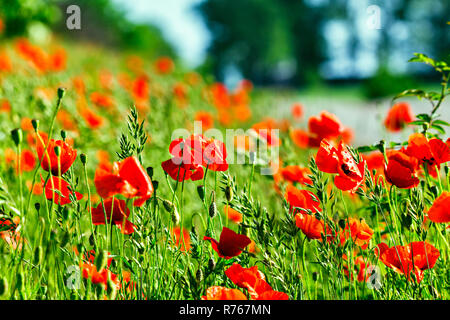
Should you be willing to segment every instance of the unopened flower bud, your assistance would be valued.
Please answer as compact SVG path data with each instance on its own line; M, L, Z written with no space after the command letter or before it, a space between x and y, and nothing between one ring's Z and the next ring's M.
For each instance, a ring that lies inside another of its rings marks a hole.
M148 176L151 178L153 177L154 171L153 167L149 166L151 167L147 167L146 171L147 171Z
M204 201L205 197L205 187L203 185L199 185L198 187L197 185L197 192L201 200Z
M83 153L81 154L80 155L80 160L84 166L85 164L86 166L87 160L87 155Z
M39 120L35 119L32 119L31 121L33 128L35 131L36 132L38 131L39 125Z
M233 188L232 190L231 186L227 185L225 189L225 197L226 195L227 202L231 202L233 199Z
M11 131L11 136L14 143L17 147L23 140L23 133L21 129L20 128L16 128Z

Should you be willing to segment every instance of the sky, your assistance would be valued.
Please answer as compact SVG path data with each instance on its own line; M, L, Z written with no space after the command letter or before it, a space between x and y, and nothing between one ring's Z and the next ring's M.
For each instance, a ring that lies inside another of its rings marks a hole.
M189 67L195 67L199 65L204 61L207 47L210 41L210 35L200 16L191 8L204 0L135 0L131 1L127 0L112 0L120 8L125 10L128 18L133 21L138 22L148 22L157 26L160 28L164 36L174 47L179 55Z

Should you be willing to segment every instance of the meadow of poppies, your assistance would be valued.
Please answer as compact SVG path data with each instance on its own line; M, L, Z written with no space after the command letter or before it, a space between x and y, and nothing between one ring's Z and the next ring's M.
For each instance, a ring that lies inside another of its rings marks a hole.
M440 92L410 89L393 97L389 110L380 123L391 138L373 137L373 144L357 147L351 144L356 133L324 106L308 119L303 116L308 107L300 101L292 105L288 118L267 118L258 108L261 97L250 81L244 80L234 89L181 67L167 56L153 61L128 53L112 52L95 46L68 44L55 37L46 47L24 37L0 44L0 299L222 300L411 299L449 299L449 262L450 187L448 123L438 114L447 94L450 66L417 53L410 63L424 63L442 76ZM415 96L429 103L429 113L413 114L405 96ZM407 141L398 141L396 132L407 132ZM200 123L202 131L195 130Z

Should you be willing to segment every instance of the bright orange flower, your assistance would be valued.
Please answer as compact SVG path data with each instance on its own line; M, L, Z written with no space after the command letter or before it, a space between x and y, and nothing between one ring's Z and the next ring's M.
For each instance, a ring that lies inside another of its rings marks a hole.
M125 201L120 199L114 198L114 202L111 198L104 200L103 204L99 203L96 208L91 208L92 220L93 225L100 225L105 224L105 220L108 223L112 222L114 224L120 229L123 234L132 234L135 230L135 225L128 220L129 215L130 211L127 207Z
M35 195L41 195L43 192L43 187L41 183L35 183L33 189L34 190L31 190L32 186L32 182L28 180L26 181L26 185L28 189L28 190L33 191L31 192Z
M65 205L71 203L71 197L74 193L75 198L78 200L82 200L82 194L73 190L69 189L69 183L62 179L56 176L52 176L46 183L41 175L41 182L45 191L45 195L48 200L53 200L54 204Z
M446 191L443 191L441 195L437 198L435 199L433 204L431 208L429 209L428 213L428 217L432 222L439 223L449 223L450 221L450 192Z
M11 105L7 99L0 99L0 113L2 112L9 113L11 110Z
M0 51L0 72L8 72L12 71L12 64L10 59L6 52L7 51Z
M303 116L304 112L303 107L300 103L296 103L292 105L291 109L291 113L295 120L300 120Z
M172 232L172 236L175 243L175 246L184 252L190 250L191 246L189 231L183 228L183 229L177 226L178 227L173 228ZM182 239L181 236L181 229L182 231Z
M141 75L134 80L132 84L132 93L135 100L140 101L145 101L149 99L149 93L150 91L148 83L148 77L145 75Z
M108 108L113 107L115 103L114 104L114 100L109 96L105 94L98 92L92 92L90 96L90 100L96 105L101 107Z
M241 213L234 209L226 205L224 207L225 216L226 215L228 219L236 223L241 223L242 221L242 213Z
M225 271L226 276L237 286L248 290L252 299L256 299L259 295L268 290L272 290L272 288L265 280L265 275L260 271L259 271L257 265L250 268L244 268L237 263L236 262Z
M217 252L220 257L228 260L236 256L240 255L244 248L250 244L251 240L247 236L239 234L230 229L223 227L223 229L220 236L220 240L218 241L210 237L205 236L204 240L210 241L212 246L213 250Z
M310 215L305 213L297 213L295 216L296 226L305 234L308 239L316 239L321 240L323 234L325 237L325 232L324 221L317 219L314 215ZM329 230L327 236L332 235Z
M349 218L347 223L345 220L345 226L344 230L341 230L340 235L341 242L342 246L350 237L354 243L359 246L363 249L367 248L374 232L367 224L364 219Z
M316 195L309 191L305 190L301 190L289 184L286 188L285 198L288 203L293 214L294 214L300 211L298 208L310 210L314 213L317 211L319 212L323 210L320 207L320 202Z
M268 118L263 121L256 123L252 126L252 128L265 142L266 140L267 145L271 147L274 146L279 146L281 145L281 141L278 136L277 132L278 130L278 126L275 120L270 118Z
M36 164L36 160L35 156L33 152L27 149L26 149L22 151L21 156L21 169L26 172L31 171L33 170Z
M219 286L208 287L206 294L206 296L202 296L202 300L247 300L247 298L240 290L236 289L231 289Z
M388 131L395 132L401 131L405 125L414 120L414 116L408 103L404 102L394 104L388 112L384 122L385 126Z
M41 167L46 171L51 171L52 174L56 176L59 174L58 163L58 158L55 152L55 147L60 147L60 151L59 162L61 174L65 174L72 165L76 158L77 154L77 150L73 149L68 143L61 140L57 140L51 139L48 143L47 150L45 147L47 143L47 139L43 137L42 141L39 140L36 147L37 151L38 159L41 159Z
M206 111L197 111L195 115L195 121L200 121L202 125L202 130L205 131L210 129L213 128L214 124L214 119L211 113L210 113Z
M104 120L102 116L97 115L94 111L88 108L83 108L80 112L81 115L85 121L88 126L92 129L96 129L100 128L103 124Z
M34 129L32 125L32 119L25 117L21 119L21 126L22 130L26 131L30 131L34 130Z
M411 280L411 273L414 273L416 280L420 283L423 279L425 270L433 268L440 255L439 251L433 246L427 242L422 241L418 241L403 246L399 245L389 248L386 244L382 243L378 245L379 259L388 267L392 269L397 273L405 275L408 281Z
M50 56L49 54L48 68L50 71L59 72L57 71L62 71L66 69L66 64L67 56L66 52L64 48L57 48Z
M293 166L287 166L284 168L280 169L280 173L282 176L284 180L291 182L297 182L303 184L312 184L312 180L307 176L312 173L311 172L307 167L304 167L292 165Z
M61 124L64 129L65 130L72 131L76 130L77 127L75 122L74 122L70 113L62 109L60 109L57 114L57 119Z
M135 198L134 203L135 206L141 206L153 195L153 186L149 176L136 157L132 156L121 161L114 163L111 170L107 170L104 166L97 168L95 175L94 181L98 194L103 198L108 198L116 194L121 194L128 198Z
M155 69L158 74L167 74L171 73L174 69L175 65L173 61L170 57L160 57L155 63Z

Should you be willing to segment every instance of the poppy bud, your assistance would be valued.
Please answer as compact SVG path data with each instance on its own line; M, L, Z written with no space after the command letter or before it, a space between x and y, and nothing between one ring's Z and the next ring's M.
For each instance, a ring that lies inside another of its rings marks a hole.
M91 246L94 246L95 244L95 240L94 235L92 232L91 235L89 237L89 242Z
M34 206L35 206L36 211L39 213L40 209L40 203L38 202L36 202Z
M147 167L146 171L147 171L148 176L151 178L153 177L154 171L153 167Z
M339 226L343 229L345 229L346 223L347 222L343 219L340 219L339 222Z
M215 269L216 265L216 264L213 258L210 258L208 261L208 266L211 271L213 271Z
M35 119L32 119L31 121L33 128L35 131L36 132L38 131L39 125L39 120Z
M159 185L159 181L155 181L157 180L153 181L152 182L152 183L154 191L156 191L157 190Z
M0 297L1 297L7 294L8 288L8 284L7 279L2 277L1 279L0 277Z
M226 195L227 202L231 202L233 199L233 188L232 190L231 186L227 185L225 189L225 197Z
M211 194L211 199L212 199L211 203L209 207L209 214L211 218L214 218L216 216L217 212L217 207L215 203L215 195L214 190Z
M106 251L102 250L101 250L97 257L96 256L95 265L96 267L98 272L100 272L106 267L108 258L108 254Z
M21 129L20 128L16 128L11 131L11 135L12 139L14 142L17 147L23 140L23 133Z
M81 154L80 155L80 159L83 165L86 165L87 161L87 155L83 153Z
M61 153L61 148L60 146L56 146L55 148L54 146L54 151L57 157L59 157Z
M61 132L60 133L63 140L64 142L66 140L67 136L67 134L65 130L61 130Z
M199 268L197 271L196 275L196 279L199 284L203 279L203 273L201 269Z
M64 97L66 89L62 87L59 87L57 91L58 99L60 100Z
M205 195L205 189L203 185L199 185L198 187L197 185L197 192L201 200L204 201Z
M180 217L178 212L176 208L173 204L173 203L167 200L165 200L164 199L163 204L167 212L168 211L171 215L171 217L174 224L177 225L180 221Z

